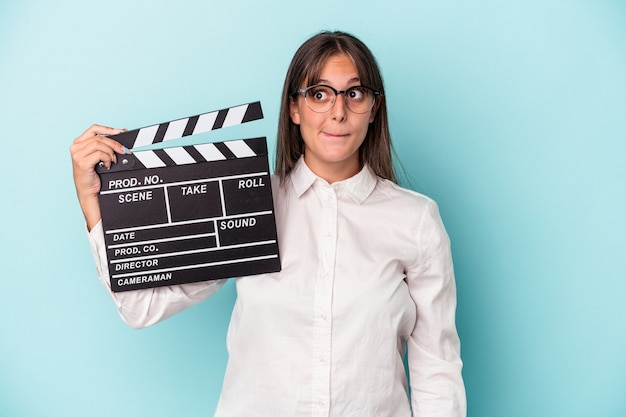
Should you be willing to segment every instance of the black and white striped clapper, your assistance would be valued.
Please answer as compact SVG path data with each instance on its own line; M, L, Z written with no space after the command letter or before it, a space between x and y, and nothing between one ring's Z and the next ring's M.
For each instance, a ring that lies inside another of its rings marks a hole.
M203 132L263 118L259 102L121 133L112 137L134 151L127 155L118 155L117 162L109 168L97 167L102 184L99 196L112 291L125 291L209 280L277 272L280 268L266 141L264 137L140 151L136 148Z

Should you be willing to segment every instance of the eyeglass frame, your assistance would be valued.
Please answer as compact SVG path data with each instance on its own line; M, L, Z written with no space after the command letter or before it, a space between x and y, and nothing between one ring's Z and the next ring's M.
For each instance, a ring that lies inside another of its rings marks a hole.
M337 97L342 93L346 99L347 97L346 93L351 90L357 88L364 88L372 92L374 99L370 107L365 111L361 113L358 113L352 110L349 105L349 101L346 101L346 107L352 112L356 114L364 114L371 110L375 104L378 97L384 95L379 91L367 86L359 85L350 87L344 90L338 90L331 86L326 84L317 84L304 88L299 89L292 94L292 96L302 95L308 108L312 111L319 114L329 112L334 106L336 102ZM309 105L306 99L307 92L316 87L326 87L333 91L335 95L334 99L331 106L327 110L323 111L317 111L312 109Z

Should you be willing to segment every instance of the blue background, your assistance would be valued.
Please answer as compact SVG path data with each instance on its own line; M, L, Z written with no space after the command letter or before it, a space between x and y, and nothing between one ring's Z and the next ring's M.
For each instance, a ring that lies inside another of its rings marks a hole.
M91 122L133 128L257 100L263 103L266 119L193 140L217 140L266 135L273 147L282 82L291 56L303 41L321 29L341 29L355 33L372 48L382 66L395 144L413 188L437 199L453 243L458 290L458 326L462 341L470 417L626 416L626 5L619 0L407 1L318 1L313 3L249 1L15 1L1 0L0 11L1 250L0 255L0 416L212 416L226 362L225 335L235 294L232 281L212 299L151 328L135 331L123 325L96 276L72 182L69 145Z

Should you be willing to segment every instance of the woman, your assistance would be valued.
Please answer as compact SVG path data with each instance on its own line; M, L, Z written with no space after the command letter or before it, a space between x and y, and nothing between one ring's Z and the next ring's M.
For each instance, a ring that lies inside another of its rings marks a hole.
M460 345L455 326L455 286L448 238L434 202L427 197L399 187L395 182L383 84L377 64L369 49L355 37L341 32L323 32L306 41L297 51L289 67L282 96L275 175L272 182L282 268L281 272L236 279L237 297L227 338L229 360L216 416L389 416L436 416L457 417L465 415L465 394L461 374ZM109 288L105 249L97 197L100 184L93 166L100 161L109 166L124 149L118 142L100 135L114 135L121 130L94 125L74 141L71 149L77 193L86 219L90 240L102 283ZM225 281L205 282L118 293L111 293L125 322L134 327L149 326L213 295ZM403 360L408 355L409 384Z

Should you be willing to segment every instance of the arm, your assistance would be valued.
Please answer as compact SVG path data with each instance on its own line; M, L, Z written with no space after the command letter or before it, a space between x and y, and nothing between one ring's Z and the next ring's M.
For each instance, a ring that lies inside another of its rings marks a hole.
M117 306L118 312L125 323L134 328L141 328L153 325L187 308L207 299L222 287L226 280L217 280L168 286L155 288L120 292L112 292L110 285L105 243L101 222L98 222L89 233L89 241L97 269L99 279L107 290Z
M86 221L91 249L96 263L99 278L113 299L123 320L134 329L149 326L207 298L216 292L226 280L213 281L115 293L111 291L105 245L98 196L101 185L100 179L95 170L95 165L102 161L108 169L117 159L117 154L122 154L126 151L120 143L102 135L114 135L124 131L94 124L74 141L70 148L72 159L74 181L78 199Z
M413 415L417 417L466 417L466 403L465 390L461 372L460 344L455 323L456 299L456 289L449 240L434 202L430 202L417 231L419 244L419 254L414 265L406 272L410 293L417 306L417 318L416 325L407 343Z
M120 143L102 135L115 135L125 131L121 129L116 129L94 124L74 140L70 148L70 153L72 158L73 176L78 199L86 221L88 230L91 230L101 219L98 197L101 185L100 179L95 170L96 163L102 162L108 169L117 159L116 154L124 154L124 148Z

